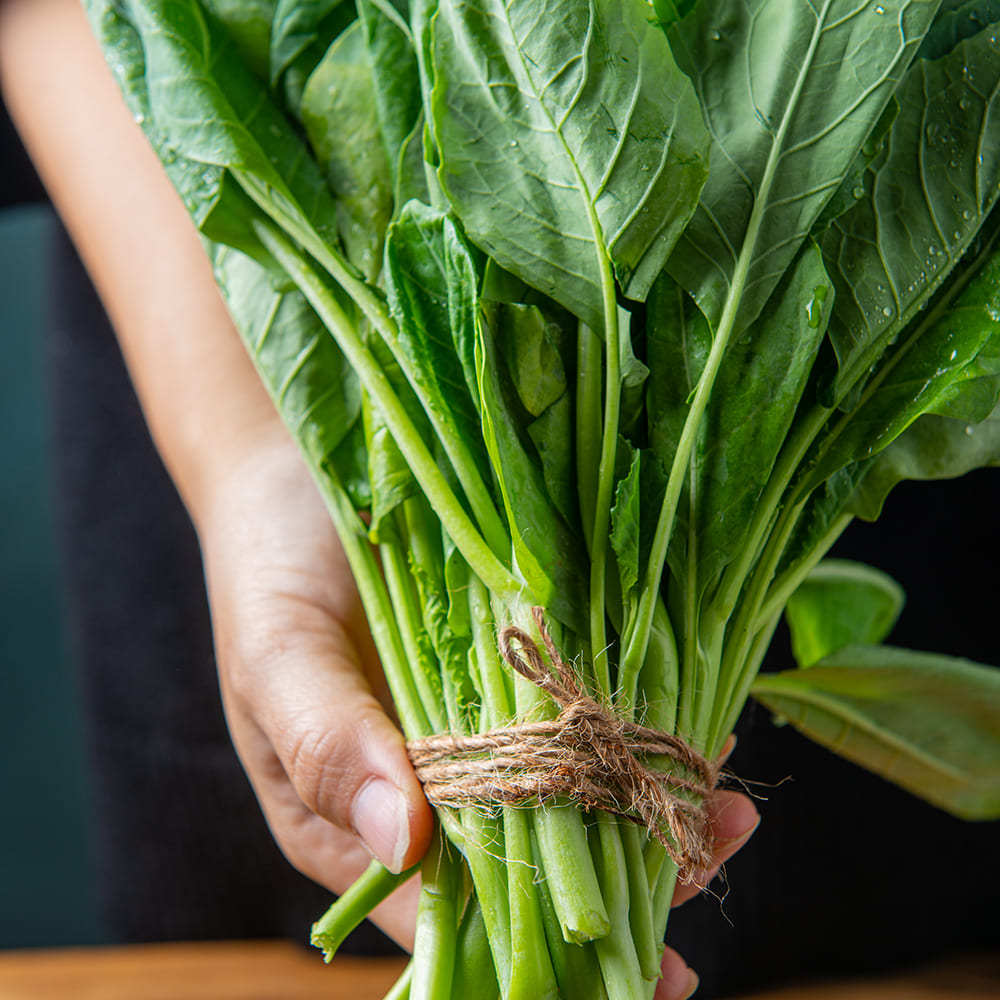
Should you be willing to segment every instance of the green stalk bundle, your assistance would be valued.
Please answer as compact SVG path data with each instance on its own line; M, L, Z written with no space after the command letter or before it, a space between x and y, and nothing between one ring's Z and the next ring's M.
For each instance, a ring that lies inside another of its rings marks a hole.
M559 709L543 688L511 671L498 639L513 626L544 652L540 607L557 657L616 718L674 736L710 762L718 758L750 694L817 740L969 819L1000 815L999 673L963 660L882 646L901 605L897 587L876 570L822 559L853 516L876 517L889 490L904 478L945 478L1000 461L1000 42L1000 4L914 0L701 0L106 0L86 0L92 24L126 97L205 238L218 281L258 369L316 478L352 565L406 738L464 736L555 718ZM493 803L438 808L439 831L424 864L414 960L391 997L622 1000L653 996L677 866L668 848L633 818L556 800L534 808ZM375 864L317 925L314 938L327 952L402 880ZM774 630L786 609L800 668L757 677ZM677 795L700 807L683 763L653 754L643 764L671 775Z

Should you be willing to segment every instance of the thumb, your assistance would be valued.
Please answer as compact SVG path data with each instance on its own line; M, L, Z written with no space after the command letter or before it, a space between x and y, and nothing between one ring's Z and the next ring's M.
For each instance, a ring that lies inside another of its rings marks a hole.
M277 841L294 865L339 893L344 890L345 844L335 833L355 834L370 854L395 873L415 864L425 853L432 830L431 811L411 767L401 733L385 713L366 682L360 656L344 628L321 608L294 602L287 608L279 597L271 600L266 617L238 631L240 646L224 651L223 695L233 739Z

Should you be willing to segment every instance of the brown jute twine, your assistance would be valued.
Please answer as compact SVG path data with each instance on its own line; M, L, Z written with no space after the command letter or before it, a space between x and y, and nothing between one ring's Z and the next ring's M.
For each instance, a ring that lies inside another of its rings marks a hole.
M552 669L529 634L513 625L502 628L497 636L500 650L509 667L551 695L561 710L554 720L518 723L479 734L440 734L408 743L409 754L430 803L441 806L486 808L544 803L563 796L585 809L598 809L626 817L643 825L667 850L685 878L712 867L709 825L705 809L690 802L688 795L702 801L710 795L718 782L719 768L677 737L624 720L587 693L573 668L562 659L547 630L542 609L533 608L533 615ZM647 757L668 757L677 765L669 774L642 762Z

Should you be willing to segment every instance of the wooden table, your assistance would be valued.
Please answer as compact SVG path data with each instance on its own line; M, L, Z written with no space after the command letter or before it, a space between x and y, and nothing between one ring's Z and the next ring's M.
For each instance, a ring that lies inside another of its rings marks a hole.
M319 955L282 942L233 942L134 947L0 952L0 1000L380 1000L406 964L404 960L338 958L327 968ZM902 976L787 988L742 1000L1000 1000L1000 957L976 957L947 963Z

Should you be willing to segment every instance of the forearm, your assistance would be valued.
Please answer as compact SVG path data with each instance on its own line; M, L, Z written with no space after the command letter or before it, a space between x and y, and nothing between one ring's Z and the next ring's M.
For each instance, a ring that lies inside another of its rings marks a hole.
M125 106L107 70L78 0L0 0L0 83L9 111L111 317L157 447L196 523L205 519L216 485L250 454L283 437L283 431L233 328L214 283L210 267L195 230L160 165Z

